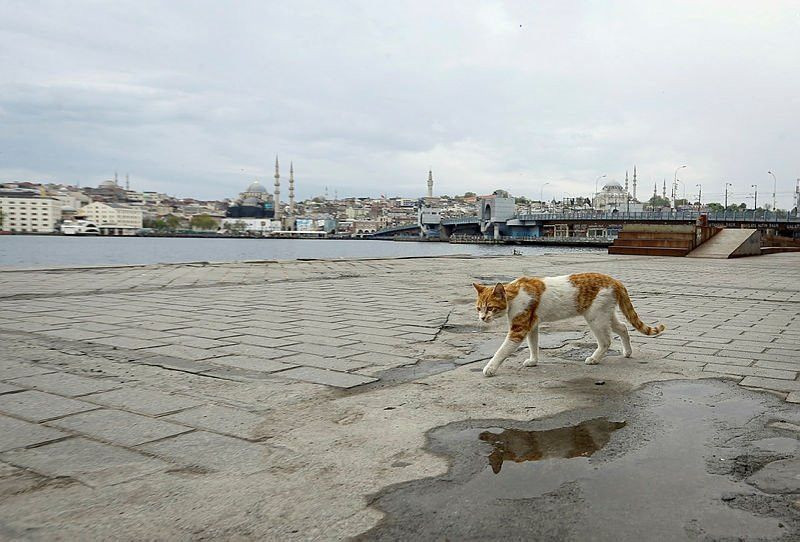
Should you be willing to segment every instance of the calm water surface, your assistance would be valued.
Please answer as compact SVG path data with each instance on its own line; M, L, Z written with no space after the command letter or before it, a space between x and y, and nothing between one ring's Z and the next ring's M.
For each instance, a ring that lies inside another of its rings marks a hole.
M267 239L239 239L107 237L21 236L0 235L0 267L43 267L172 263L203 261L284 260L312 258L341 259L371 257L421 256L455 254L488 255L511 254L512 246L499 245L471 245L428 242L406 242L355 240ZM515 248L525 254L535 254L589 251L605 251L605 249L577 247L562 247L519 246Z

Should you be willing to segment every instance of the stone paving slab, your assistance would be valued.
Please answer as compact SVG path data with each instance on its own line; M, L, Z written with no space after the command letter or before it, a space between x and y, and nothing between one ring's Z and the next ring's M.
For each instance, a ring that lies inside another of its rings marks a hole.
M111 381L107 379L97 379L81 377L67 373L50 373L15 379L11 382L16 385L71 397L75 397L92 393L114 389L122 385L118 382Z
M66 328L62 329L58 329L42 331L43 334L57 338L73 340L104 339L110 337L107 333L75 328Z
M225 352L218 348L208 350L206 349L180 345L167 345L165 346L159 346L149 349L147 353L157 354L194 361L204 360L225 355Z
M322 357L311 354L299 353L278 359L280 362L297 366L313 367L343 372L348 372L360 369L371 364L365 361L351 358Z
M118 410L102 409L68 416L47 423L48 425L86 435L115 444L126 446L134 446L191 431L191 428L175 424L162 420Z
M9 380L17 378L55 372L54 370L30 365L10 362L6 359L2 359L3 363L0 366L0 380Z
M99 487L113 485L166 469L170 465L163 461L121 448L96 442L81 438L72 438L32 449L16 450L0 454L0 460L29 469L47 476L56 477L68 476L92 487Z
M350 388L372 382L376 381L376 378L369 377L355 374L345 373L311 367L299 367L279 373L281 377L285 377L330 386L344 388Z
M261 416L242 410L215 405L206 405L159 418L177 422L185 425L229 435L250 440L257 440L262 437L256 431L262 424L265 419Z
M0 395L8 393L16 392L17 391L21 391L22 388L6 383L2 382L0 382Z
M280 361L252 356L236 355L217 357L212 360L212 364L253 371L259 371L271 373L287 370L297 366L291 362L290 357L280 358Z
M157 347L164 344L150 340L147 340L121 336L115 336L115 337L92 339L89 342L111 346L117 348L122 348L130 350L134 350Z
M4 416L0 416L0 452L8 451L13 449L46 443L55 440L70 436L58 430Z
M204 431L194 431L177 437L142 445L137 448L178 464L189 467L201 467L210 471L236 475L249 475L266 469L269 451L266 446L232 437Z
M264 347L243 343L222 347L215 349L219 356L236 355L259 358L260 359L274 359L284 357L293 353L287 346L283 349L269 347Z
M33 390L10 394L0 395L0 412L36 422L40 422L99 408L95 405L74 399L64 398L56 395Z
M112 407L152 416L159 416L202 405L203 401L180 395L164 393L147 389L131 387L127 388L94 394L82 397L83 401L91 402L103 406Z

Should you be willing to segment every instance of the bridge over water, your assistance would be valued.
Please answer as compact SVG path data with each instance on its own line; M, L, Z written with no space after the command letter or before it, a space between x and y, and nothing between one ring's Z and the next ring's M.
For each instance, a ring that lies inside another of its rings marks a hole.
M764 230L770 229L781 235L800 237L800 219L797 215L783 216L776 213L760 211L745 211L710 213L691 211L665 212L605 212L583 211L571 213L543 213L521 214L503 221L483 220L477 216L468 216L442 219L439 224L431 225L407 224L384 229L373 234L372 238L400 238L418 237L443 240L448 240L454 236L462 238L481 237L488 239L557 237L604 237L613 239L625 223L692 224L702 215L706 216L709 224L733 228L752 228Z

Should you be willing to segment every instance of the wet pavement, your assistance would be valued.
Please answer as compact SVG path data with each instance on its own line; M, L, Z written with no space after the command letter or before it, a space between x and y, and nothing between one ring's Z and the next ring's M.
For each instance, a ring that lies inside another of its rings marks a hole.
M548 419L524 423L500 420L472 420L450 424L429 432L429 451L447 456L452 465L446 475L401 484L381 492L371 504L387 514L376 528L363 536L362 540L479 540L483 539L526 540L800 540L800 512L797 507L800 431L785 428L800 421L799 413L768 394L743 391L730 382L702 381L656 383L630 394L621 394L599 409L572 411Z

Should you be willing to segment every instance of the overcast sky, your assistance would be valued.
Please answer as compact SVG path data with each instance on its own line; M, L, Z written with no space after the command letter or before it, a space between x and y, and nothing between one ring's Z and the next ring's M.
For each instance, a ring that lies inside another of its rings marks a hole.
M486 193L501 187L516 195L555 197L590 194L599 175L622 182L626 171L639 167L639 196L652 194L654 182L671 181L676 167L689 195L702 183L705 200L721 200L725 181L735 184L733 200L742 201L757 182L760 202L772 200L772 170L778 178L778 206L788 206L800 169L800 8L796 2L596 2L346 1L292 2L146 1L49 2L0 0L0 180L44 180L93 186L117 172L130 173L132 188L203 198L233 197L255 178L271 184L275 154L280 156L284 184L290 159L295 165L298 198L317 196L328 186L330 195L423 195L429 166L434 170L435 194Z

